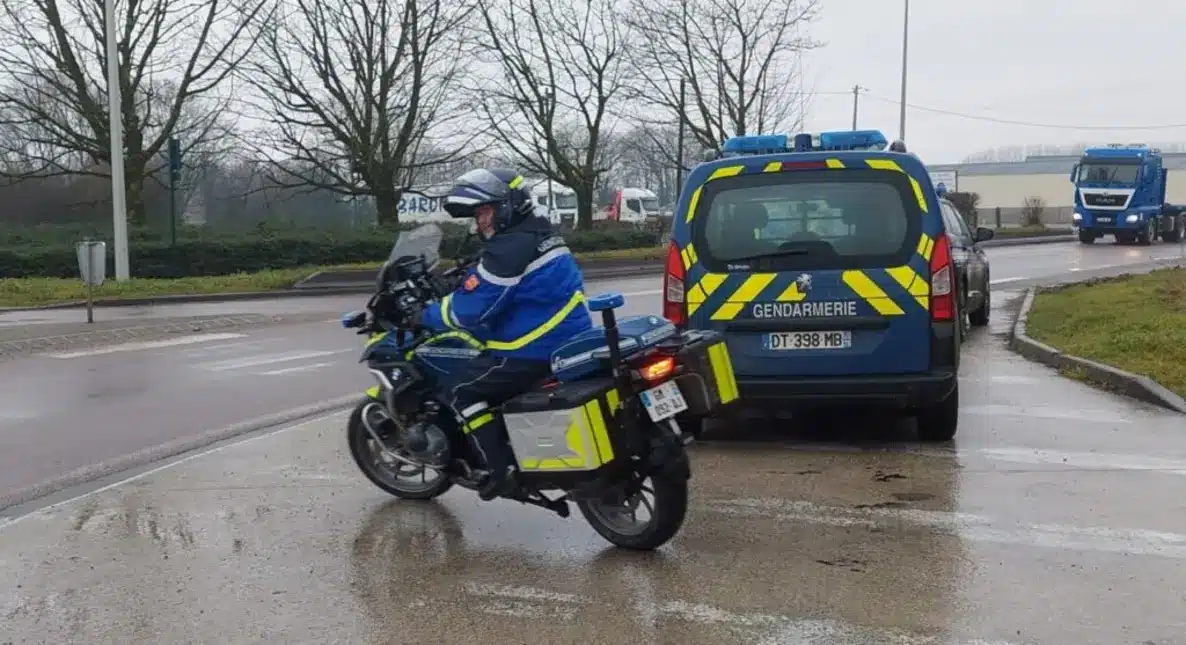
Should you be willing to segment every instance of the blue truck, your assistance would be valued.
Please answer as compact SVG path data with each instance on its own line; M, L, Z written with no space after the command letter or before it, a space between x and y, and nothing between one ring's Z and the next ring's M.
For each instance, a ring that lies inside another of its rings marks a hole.
M1186 207L1166 203L1167 175L1160 150L1143 144L1111 144L1086 149L1081 158L1072 168L1069 178L1075 187L1073 222L1082 243L1090 244L1104 235L1113 235L1117 243L1138 243L1147 245L1158 239L1176 243L1183 239L1186 226Z

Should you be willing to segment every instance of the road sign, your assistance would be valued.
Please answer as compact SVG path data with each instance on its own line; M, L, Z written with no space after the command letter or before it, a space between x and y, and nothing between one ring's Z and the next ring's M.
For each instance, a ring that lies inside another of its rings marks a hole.
M76 249L80 272L80 276L87 289L87 323L93 323L93 287L102 285L105 280L107 251L105 242L96 240L85 240L77 244Z
M944 184L948 191L958 191L958 175L956 171L928 171L933 185Z

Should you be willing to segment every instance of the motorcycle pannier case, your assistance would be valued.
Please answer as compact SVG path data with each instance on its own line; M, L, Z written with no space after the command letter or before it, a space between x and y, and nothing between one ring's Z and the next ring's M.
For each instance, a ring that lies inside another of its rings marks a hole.
M736 402L740 396L727 345L722 335L713 331L692 330L683 332L682 337L685 344L677 355L677 360L685 372L675 379L689 407L678 417L698 417L708 415L720 407Z
M509 439L520 468L524 472L560 473L593 471L611 462L620 446L617 440L619 434L613 413L620 402L611 378L599 377L561 384L547 390L534 390L514 398L502 407Z

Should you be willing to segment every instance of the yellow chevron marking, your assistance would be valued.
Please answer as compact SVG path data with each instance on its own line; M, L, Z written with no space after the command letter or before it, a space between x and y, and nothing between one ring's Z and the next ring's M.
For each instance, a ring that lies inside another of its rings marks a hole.
M881 315L901 315L905 313L898 304L864 273L858 270L846 270L842 275L842 279L857 295L863 299Z

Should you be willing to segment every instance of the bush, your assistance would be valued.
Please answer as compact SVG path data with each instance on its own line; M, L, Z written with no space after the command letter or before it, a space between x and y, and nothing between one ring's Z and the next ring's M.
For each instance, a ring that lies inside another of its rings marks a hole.
M1028 197L1023 201L1022 212L1022 222L1023 226L1032 227L1040 227L1044 226L1042 218L1046 205L1045 199L1035 196Z
M980 198L980 194L973 192L950 192L945 196L956 208L970 225L974 227L979 226L978 209L978 205Z
M130 236L130 263L135 277L158 278L225 275L236 273L321 265L336 265L380 261L387 257L398 233L390 230L271 230L261 227L251 232L238 232L191 230L179 235L177 246L172 246L166 241ZM47 277L73 278L79 276L74 242L59 241L33 234L23 238L11 233L3 239L21 242L0 246L0 278ZM567 231L563 234L573 252L600 251L658 246L661 233L631 228L614 230ZM444 224L445 237L441 247L443 257L454 257L477 248L478 239L468 236L468 227ZM108 237L108 275L113 275L112 247Z

